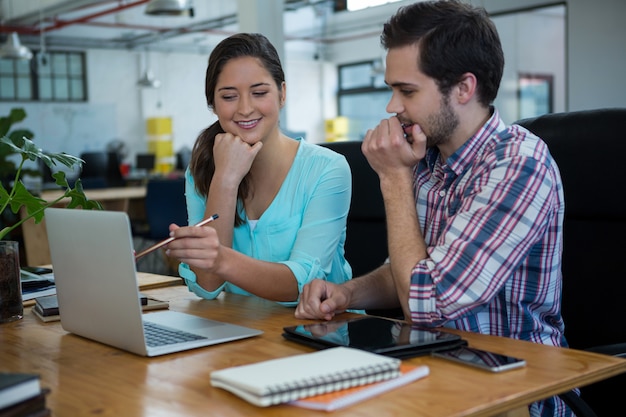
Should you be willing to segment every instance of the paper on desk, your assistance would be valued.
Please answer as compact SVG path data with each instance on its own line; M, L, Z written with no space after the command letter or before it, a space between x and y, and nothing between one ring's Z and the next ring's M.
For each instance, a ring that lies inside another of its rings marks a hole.
M56 287L54 283L54 274L52 273L38 275L22 270L21 271L21 280L23 289L22 292L22 300L25 301L31 300L38 297L56 294ZM24 288L24 286L30 287L32 288ZM39 282L41 286L37 285ZM50 285L45 285L47 283Z

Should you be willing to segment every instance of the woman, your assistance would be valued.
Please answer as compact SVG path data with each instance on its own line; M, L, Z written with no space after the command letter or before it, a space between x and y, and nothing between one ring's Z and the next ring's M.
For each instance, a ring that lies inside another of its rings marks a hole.
M186 173L186 197L190 226L215 213L220 218L205 227L185 227L171 226L171 235L176 238L168 247L168 254L181 261L179 272L191 291L204 298L213 299L223 291L257 296L292 306L296 306L303 285L317 277L339 284L351 278L351 269L344 257L346 222L351 196L351 176L349 167L344 157L326 148L286 136L279 130L279 118L286 96L284 74L277 51L264 35L240 33L232 36L219 43L210 55L206 76L206 99L219 120L202 132L195 143L189 168Z

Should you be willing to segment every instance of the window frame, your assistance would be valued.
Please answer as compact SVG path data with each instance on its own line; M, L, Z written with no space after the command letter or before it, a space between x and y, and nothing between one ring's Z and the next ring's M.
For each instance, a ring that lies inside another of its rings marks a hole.
M382 68L383 63L382 59L371 59L362 61L354 62L338 65L337 69L338 79L338 88L336 97L337 103L337 110L338 116L346 116L345 109L342 109L342 98L384 93L391 97L391 90L384 82L379 86L376 85L377 76L382 76L384 81L384 71L375 73L377 67ZM350 88L343 88L344 70L351 67L363 66L364 65L369 65L369 69L372 73L369 84ZM360 134L349 129L348 140L355 140L349 138ZM372 120L372 127L381 120ZM384 108L381 110L386 113Z
M82 51L66 50L46 51L43 57L40 51L33 51L33 57L28 63L29 70L28 74L30 91L27 98L20 94L20 80L24 82L24 73L19 71L19 66L21 61L5 59L1 61L13 61L12 70L4 72L0 70L0 102L50 102L81 103L88 102L86 53ZM42 87L44 81L50 85L50 95L44 95ZM39 69L42 62L51 67L50 73L45 73ZM78 71L73 73L71 59L76 59L78 56ZM59 64L55 66L54 62L58 62L59 59L64 59L65 72ZM14 93L10 96L5 95L3 88L12 89ZM77 92L73 89L78 85L81 91Z

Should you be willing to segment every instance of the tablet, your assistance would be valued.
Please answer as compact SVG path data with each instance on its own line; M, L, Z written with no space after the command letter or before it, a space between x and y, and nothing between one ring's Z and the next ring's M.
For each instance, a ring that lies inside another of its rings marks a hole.
M398 358L403 358L429 354L435 351L447 350L468 344L458 335L442 331L438 329L429 329L417 327L407 323L395 320L371 316L363 317L284 327L283 338L319 349L338 346L347 346Z

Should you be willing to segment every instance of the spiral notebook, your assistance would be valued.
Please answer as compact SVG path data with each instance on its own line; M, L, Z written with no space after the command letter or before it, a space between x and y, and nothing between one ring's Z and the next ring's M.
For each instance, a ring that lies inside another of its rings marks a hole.
M303 354L218 370L211 373L211 385L228 391L253 404L263 407L288 402L299 399L390 379L399 376L401 360L348 347L335 347L311 353Z

